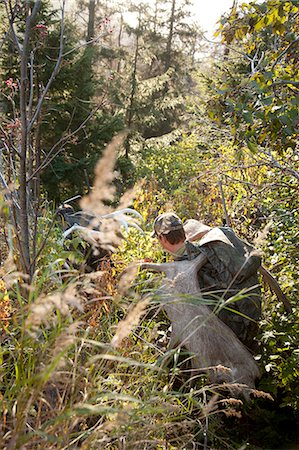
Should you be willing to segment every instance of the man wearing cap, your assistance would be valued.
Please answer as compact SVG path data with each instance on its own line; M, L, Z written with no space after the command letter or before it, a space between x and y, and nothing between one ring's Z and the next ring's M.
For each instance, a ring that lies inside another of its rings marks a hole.
M242 342L249 348L255 348L254 339L258 330L258 322L261 312L261 302L259 282L257 272L261 264L261 259L250 245L237 237L230 227L219 227L211 228L196 220L191 219L183 223L175 213L169 212L160 215L155 219L152 236L157 237L163 248L173 256L174 260L178 261L186 259L191 260L203 253L206 257L206 263L198 273L199 286L203 297L213 303L209 308L214 309L220 301L227 300L243 290L244 294L226 308L219 309L218 317L231 328Z
M160 243L165 250L173 256L175 260L186 259L192 259L191 256L186 258L186 236L182 220L174 213L164 213L157 217L154 222L154 230L151 237L157 237Z

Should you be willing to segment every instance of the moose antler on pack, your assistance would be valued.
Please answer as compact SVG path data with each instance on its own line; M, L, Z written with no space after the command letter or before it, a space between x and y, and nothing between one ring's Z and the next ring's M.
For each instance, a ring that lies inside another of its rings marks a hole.
M170 347L182 346L188 350L192 355L191 359L192 367L195 371L207 371L210 381L217 383L221 382L242 383L253 389L256 380L260 374L259 369L253 357L229 327L224 324L207 306L201 303L201 294L198 283L197 273L206 262L206 258L203 254L191 261L180 261L160 264L148 263L141 263L140 268L158 272L165 272L165 277L159 292L163 302L163 307L172 325L172 330ZM217 372L214 368L220 365L229 368L227 372L223 371ZM192 295L192 302L189 300Z

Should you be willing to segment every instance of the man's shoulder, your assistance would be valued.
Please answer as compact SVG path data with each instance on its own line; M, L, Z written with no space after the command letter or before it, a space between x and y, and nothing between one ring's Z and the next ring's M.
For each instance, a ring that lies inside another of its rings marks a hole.
M202 253L201 246L196 242L191 242L187 239L184 244L184 251L182 254L176 255L175 259L178 261L183 260L190 260L194 259Z
M234 246L230 238L230 235L234 234L233 230L231 228L227 227L214 227L200 239L197 243L199 246L203 246L209 244L209 243L220 242L230 246Z

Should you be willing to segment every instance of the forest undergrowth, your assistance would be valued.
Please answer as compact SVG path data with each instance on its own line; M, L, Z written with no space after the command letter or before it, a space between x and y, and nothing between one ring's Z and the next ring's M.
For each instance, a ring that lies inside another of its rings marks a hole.
M267 237L262 236L265 259L278 269L279 279L293 305L293 314L287 314L270 292L264 290L258 361L262 374L257 390L252 391L250 403L234 397L207 382L205 375L200 375L195 383L190 383L179 354L175 354L170 368L164 365L168 354L169 323L154 294L160 276L138 271L137 261L148 259L162 261L164 257L159 247L150 236L152 220L157 214L170 208L176 210L186 218L190 216L213 217L216 225L221 205L211 167L210 189L203 185L199 177L186 185L174 186L175 179L162 187L158 178L146 181L127 197L144 218L144 235L135 229L127 234L111 260L105 260L95 273L84 273L77 267L85 263L78 251L62 247L62 231L47 204L40 219L40 238L48 236L31 285L18 269L17 254L9 253L1 268L0 301L1 336L0 373L0 448L8 449L185 449L295 448L298 407L298 318L295 300L298 293L296 255L292 252L295 226L291 220L299 221L298 209L294 208L293 215L285 214L277 200L272 213L276 221ZM113 171L113 145L96 171L95 189L81 201L81 207L101 213L107 209L103 201L114 193L111 175L105 169L108 160ZM251 230L254 237L257 222L265 217L247 213L237 197L238 208L242 213L242 220L234 218L234 226L242 234L244 229ZM182 145L192 159L193 145L183 140L168 155L168 164L177 163L178 150ZM153 168L155 161L144 158L142 171L148 164ZM247 210L256 200L253 194L246 204ZM235 198L231 196L229 206L233 212ZM259 210L267 213L265 204ZM289 202L294 201L289 189ZM236 193L241 188L234 184ZM109 227L111 239L114 231ZM70 264L65 268L66 259Z
M155 8L138 1L130 4L131 13L139 18L134 26L126 22L124 13L129 2L96 2L92 0L74 2L74 11L65 10L66 2L8 0L0 3L0 334L0 449L167 450L244 450L299 449L298 423L299 375L298 239L299 221L298 194L299 169L298 134L299 77L298 64L298 0L238 2L219 20L218 41L208 43L197 23L190 23L190 1L154 1ZM198 374L192 384L185 351L169 351L170 326L157 292L162 276L139 270L138 263L145 260L160 262L170 259L151 236L153 220L160 212L174 211L183 219L196 218L211 226L230 225L238 236L253 244L262 255L263 265L274 275L290 303L290 311L262 284L262 310L255 358L262 376L247 401L231 394L232 386L212 385L204 374ZM94 227L102 226L96 237L78 229L65 239L63 233L68 224L59 219L58 204L67 200L87 217L98 216ZM114 216L102 222L102 216L124 207L134 208L144 220L130 223L141 228L121 226ZM95 272L87 268L86 252L98 246L111 255L100 262Z

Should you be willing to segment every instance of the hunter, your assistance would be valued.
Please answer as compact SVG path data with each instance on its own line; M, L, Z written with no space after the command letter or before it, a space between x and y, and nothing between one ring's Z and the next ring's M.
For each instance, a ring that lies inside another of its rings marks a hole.
M261 266L261 258L251 245L238 238L231 228L226 226L212 228L194 219L190 219L184 223L175 213L169 212L158 216L154 222L152 235L158 239L164 250L171 254L176 261L194 259L202 253L206 256L206 262L198 273L198 280L202 298L226 325L230 327L245 346L252 350L256 350L257 344L255 340L258 330L258 323L261 313L261 294L258 276L258 271Z

